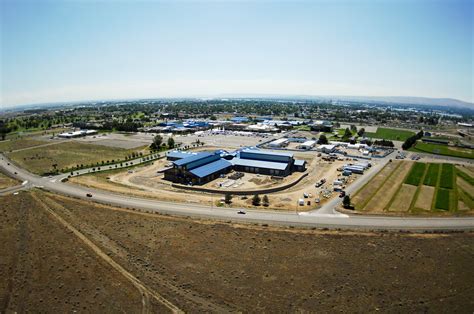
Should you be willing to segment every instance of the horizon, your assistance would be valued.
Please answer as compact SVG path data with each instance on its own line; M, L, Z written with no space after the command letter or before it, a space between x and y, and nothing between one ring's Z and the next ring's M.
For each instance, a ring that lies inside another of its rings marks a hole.
M273 94L293 96L325 97L331 95L342 97L403 97L448 98L473 104L473 3L469 1L420 1L409 3L380 2L336 3L319 2L277 3L261 2L217 3L203 2L75 3L62 1L41 3L3 1L1 5L2 56L1 60L1 103L3 108L48 103L95 101L110 99L192 98L215 97L224 94Z

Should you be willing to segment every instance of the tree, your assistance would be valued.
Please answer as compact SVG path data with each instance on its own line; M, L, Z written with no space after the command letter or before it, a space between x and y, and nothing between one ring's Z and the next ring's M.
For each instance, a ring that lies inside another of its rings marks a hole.
M343 207L346 208L350 208L351 206L351 202L350 197L349 195L345 195L343 199Z
M162 145L163 139L161 135L156 135L153 140L153 142L150 146L151 149L154 150L159 150L161 145Z
M252 199L252 204L255 206L260 206L261 199L259 195L257 194L255 194Z
M348 140L351 136L352 138L352 133L349 128L346 128L343 136L343 139Z
M262 203L263 201L263 206L268 207L269 205L269 199L267 195L265 195L264 194L263 199Z
M225 196L225 202L226 204L230 204L232 201L232 195L228 193L226 193Z
M173 138L174 137L169 137L167 143L169 149L174 148L175 144L175 142Z
M364 128L360 128L357 133L361 138L364 134L365 132L365 129Z
M328 140L326 136L323 134L321 134L319 138L317 143L320 144L328 144Z
M354 125L350 125L350 129L353 133L357 132L357 127Z

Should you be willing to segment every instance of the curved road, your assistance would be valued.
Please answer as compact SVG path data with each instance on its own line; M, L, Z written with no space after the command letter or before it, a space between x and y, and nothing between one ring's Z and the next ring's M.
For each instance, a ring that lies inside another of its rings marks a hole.
M419 231L448 230L474 230L474 217L429 218L407 217L353 216L329 213L305 213L273 211L247 210L245 215L236 213L240 208L215 208L192 203L176 203L160 201L149 199L131 197L106 191L92 189L61 182L57 179L40 177L14 165L4 156L0 154L0 167L13 176L24 181L23 188L39 187L52 192L74 197L91 200L86 197L86 193L93 193L93 201L121 207L139 209L151 212L174 215L216 219L226 221L268 224L275 225L298 226L328 228L378 230L415 230Z

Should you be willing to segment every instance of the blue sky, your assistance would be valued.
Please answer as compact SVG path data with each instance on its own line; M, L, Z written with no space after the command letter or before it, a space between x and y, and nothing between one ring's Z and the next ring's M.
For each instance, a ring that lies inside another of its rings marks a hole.
M474 102L473 28L473 1L277 1L213 2L181 1L66 1L17 1L1 0L1 104L5 106L28 103L119 98L202 96L225 94L278 94L447 97Z

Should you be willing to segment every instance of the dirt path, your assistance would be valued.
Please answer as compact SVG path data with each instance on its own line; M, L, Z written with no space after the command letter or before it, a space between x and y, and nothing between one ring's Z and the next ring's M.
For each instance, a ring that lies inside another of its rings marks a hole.
M150 297L157 301L175 313L181 313L182 311L176 306L163 297L158 293L144 286L142 282L117 263L105 253L82 233L70 224L54 211L35 194L33 192L32 196L41 206L41 207L55 218L65 227L75 235L88 247L108 264L111 266L132 283L140 292L142 296L143 313L151 313L151 306Z

